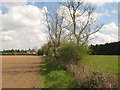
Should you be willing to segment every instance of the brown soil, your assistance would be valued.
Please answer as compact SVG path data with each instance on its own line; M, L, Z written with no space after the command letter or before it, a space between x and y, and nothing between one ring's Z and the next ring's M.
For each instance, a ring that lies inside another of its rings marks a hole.
M2 88L37 88L38 86L39 81L40 83L39 78L39 73L41 58L40 56L3 56L2 59Z

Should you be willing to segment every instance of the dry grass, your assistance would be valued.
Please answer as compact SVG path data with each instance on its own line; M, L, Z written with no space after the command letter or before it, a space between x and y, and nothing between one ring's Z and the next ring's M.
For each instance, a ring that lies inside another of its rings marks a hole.
M2 88L37 88L37 86L38 82L42 82L40 78L39 77L39 73L41 58L40 56L2 56Z
M94 69L88 66L81 64L76 64L78 65L74 64L71 64L67 66L67 69L75 76L76 80L81 86L87 88L85 87L92 88L118 88L118 77L115 75L111 73L107 73L100 71Z

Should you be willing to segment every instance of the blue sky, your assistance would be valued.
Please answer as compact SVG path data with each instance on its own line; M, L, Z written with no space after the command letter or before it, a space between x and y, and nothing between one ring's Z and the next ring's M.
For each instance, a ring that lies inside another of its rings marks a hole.
M59 7L59 3L57 2L33 2L35 3L28 1L30 2L25 2L21 3L17 2L13 3L12 2L2 3L2 5L0 5L0 11L2 11L1 16L3 19L3 24L5 21L5 27L3 26L0 26L2 29L3 37L2 39L3 49L18 48L24 49L36 47L41 47L45 42L44 38L40 36L46 36L41 33L42 29L41 31L36 31L38 30L37 25L39 23L36 23L37 21L33 20L34 21L35 21L36 25L34 26L32 27L35 27L36 26L36 28L32 28L35 30L30 30L32 29L27 27L29 26L24 27L26 26L22 25L17 25L28 21L25 20L32 21L32 20L32 19L27 17L27 10L28 12L28 13L34 16L34 18L38 18L39 19L36 14L38 11L42 10L43 7L47 7L48 10L51 14L55 8L57 8ZM101 3L103 4L99 4L99 2L94 3L90 3L96 8L95 12L99 15L99 23L104 24L104 28L102 32L96 34L96 36L99 38L96 38L89 43L92 44L100 44L112 42L117 41L118 37L118 31L117 33L118 25L118 3L116 2L109 2L109 0L105 0L105 1ZM16 20L16 15L18 15L21 17L23 17L23 20L17 18ZM23 35L22 37L16 39L16 37L20 35ZM35 33L33 34L34 38L30 37L31 35L31 33ZM17 44L24 43L25 41L25 44L21 45L22 46L18 45ZM30 13L29 8L34 11L34 14L32 11ZM23 28L21 29L16 27L21 26ZM24 10L25 7L26 12L23 12ZM6 27L10 27L12 29L6 28ZM10 33L15 33L12 35L10 35ZM26 40L23 40L23 38L26 38ZM27 35L25 35L23 34L27 33ZM28 29L29 30L24 30L24 29ZM16 10L20 10L20 12L18 11ZM36 17L34 15L35 12ZM40 28L44 28L46 27L42 27ZM40 37L39 39L36 37ZM31 16L28 15L30 18ZM16 21L15 23L14 18ZM19 35L15 36L17 34ZM36 10L36 12L35 11L33 10ZM12 45L15 44L17 45ZM40 20L42 20L41 18ZM5 28L5 30L3 29ZM39 32L39 34L37 33ZM11 43L10 41L11 39ZM20 6L22 7L19 7ZM20 21L17 21L18 20ZM9 30L6 30L7 29ZM29 39L30 38L32 39Z
M109 4L104 4L103 6L99 7L98 6L96 11L102 13L106 12L106 10L108 10L108 14L111 16L107 17L109 16L104 16L101 18L101 22L102 22L106 24L110 23L111 22L116 22L114 23L118 24L118 7L118 3L113 3ZM114 10L116 10L117 12L117 13L112 13L110 12Z

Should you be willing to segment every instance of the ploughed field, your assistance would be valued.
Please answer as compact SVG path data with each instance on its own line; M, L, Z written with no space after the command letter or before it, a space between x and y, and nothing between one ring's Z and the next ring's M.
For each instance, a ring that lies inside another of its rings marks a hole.
M38 85L40 81L39 78L39 73L41 58L40 56L2 56L2 88L37 88Z

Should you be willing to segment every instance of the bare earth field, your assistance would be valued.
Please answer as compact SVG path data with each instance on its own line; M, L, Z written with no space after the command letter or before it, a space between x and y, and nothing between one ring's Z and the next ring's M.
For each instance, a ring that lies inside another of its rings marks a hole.
M37 84L40 82L39 79L39 73L41 58L40 56L2 56L2 88L37 88Z

